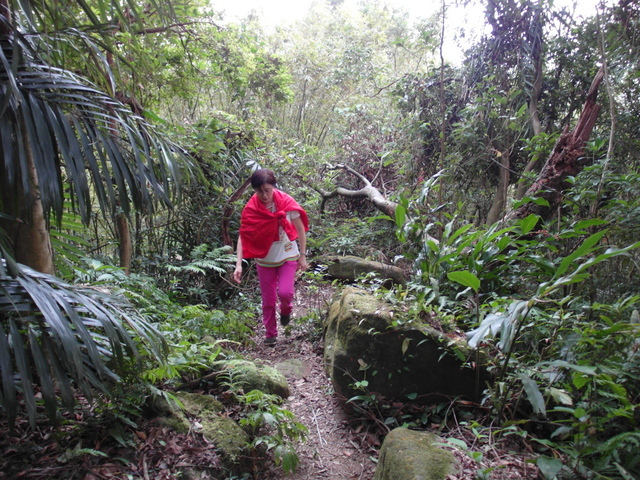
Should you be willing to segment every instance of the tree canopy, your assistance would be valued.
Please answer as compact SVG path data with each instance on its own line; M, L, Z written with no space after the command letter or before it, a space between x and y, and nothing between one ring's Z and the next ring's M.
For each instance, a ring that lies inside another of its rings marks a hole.
M640 224L638 33L640 6L629 0L599 6L591 17L549 0L482 0L485 28L474 33L451 17L452 1L437 3L430 18L414 19L405 11L378 1L361 1L355 11L336 1L315 1L303 19L269 29L256 14L232 23L204 0L34 2L0 0L0 342L1 406L10 424L24 411L34 421L39 387L50 419L57 418L56 387L61 390L66 408L73 408L73 386L86 396L107 394L120 379L135 377L133 363L143 361L146 378L176 380L183 372L163 361L164 338L185 327L171 309L198 305L229 312L242 307L245 293L230 286L224 275L234 259L232 246L252 169L263 166L277 171L278 187L291 192L312 214L309 253L319 267L333 254L373 255L403 267L411 280L400 289L362 281L388 301L404 303L408 321L437 320L495 358L496 383L487 386L482 406L504 427L515 426L536 439L541 468L549 480L560 462L582 478L633 478L640 470L637 456L640 386L637 235ZM455 62L443 54L444 36L467 42ZM89 287L92 282L107 282L110 293L126 291L129 304ZM151 306L146 297L161 299Z

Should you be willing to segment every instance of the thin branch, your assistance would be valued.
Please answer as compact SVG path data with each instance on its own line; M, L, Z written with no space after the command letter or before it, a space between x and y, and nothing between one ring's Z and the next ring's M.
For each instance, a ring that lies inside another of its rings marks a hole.
M599 32L599 46L602 58L602 69L609 102L610 118L610 132L607 152L604 164L602 170L601 178L598 184L597 190L590 209L591 216L596 217L598 210L598 206L603 187L608 166L613 154L614 142L614 136L616 125L616 119L614 99L609 73L606 55L604 35L601 28L599 11L597 9L596 14L597 24Z

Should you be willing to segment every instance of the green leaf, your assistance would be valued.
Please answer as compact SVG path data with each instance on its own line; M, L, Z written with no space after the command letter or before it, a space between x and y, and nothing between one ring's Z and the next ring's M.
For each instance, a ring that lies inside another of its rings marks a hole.
M19 372L22 390L27 412L31 427L35 429L36 407L35 396L33 388L33 382L29 360L22 336L14 319L9 317L9 324L15 361Z
M549 207L550 205L548 201L543 198L528 197L524 197L519 201L515 202L513 208L516 209L522 205L526 204L527 203L533 203L540 206Z
M468 445L462 439L452 438L447 438L446 441L447 442L442 445L453 445L463 450L467 451L468 449Z
M594 226L598 226L608 223L604 220L600 219L591 219L589 220L583 220L578 222L573 226L574 230L583 230L585 231L589 228Z
M596 246L607 232L606 229L596 233L585 239L581 245L573 252L562 260L553 278L560 278L567 270L578 258L586 256L590 254L594 251Z
M522 234L527 234L537 225L540 220L540 216L532 214L525 218L520 221L520 228Z
M34 416L31 370L35 370L35 378L40 387L47 415L55 423L59 398L68 409L72 407L75 400L74 388L80 388L89 400L93 389L108 393L108 385L120 379L109 367L107 362L119 363L137 359L137 348L130 329L151 347L150 351L161 355L163 343L158 332L145 322L130 315L122 308L121 300L95 291L67 284L54 277L36 272L22 265L18 278L0 276L0 312L17 312L9 321L0 324L0 373L2 380L2 393L0 399L10 423L16 410L15 395L18 387L23 392L28 417L33 422ZM9 342L5 325L9 325L11 338Z
M546 408L543 396L539 389L537 384L532 378L525 374L523 373L518 375L522 383L529 402L532 406L534 413L546 415Z
M575 272L578 273L585 269L590 267L610 258L621 255L626 255L630 250L635 249L640 247L640 241L633 244L623 248L610 248L606 250L603 254L598 255L594 258L590 258L578 267Z
M537 459L536 464L540 470L543 475L545 480L554 480L562 468L563 464L559 459L542 456Z
M30 187L27 176L30 169L25 168L27 155L31 155L37 171L42 202L46 212L52 212L58 220L62 214L63 191L67 188L85 224L89 221L91 211L91 179L96 197L104 211L109 211L116 201L113 183L114 178L118 191L118 198L124 211L129 212L131 203L138 209L154 207L151 195L167 205L179 186L181 160L186 160L182 150L160 136L152 127L121 103L93 86L90 81L63 69L54 68L35 56L35 52L45 53L44 49L33 49L30 42L33 37L17 35L11 40L12 58L8 59L4 47L1 52L0 73L8 84L14 86L5 92L4 114L0 116L0 132L5 161L1 162L0 189L13 196L22 195L26 200L30 196Z
M584 374L594 376L597 372L597 368L592 366L581 365L573 364L569 362L562 360L556 360L548 363L550 365L556 367L567 368Z
M572 377L572 382L574 386L578 389L582 388L583 387L588 383L589 383L591 379L587 375L578 373L575 373Z
M466 287L470 287L476 292L478 292L480 285L480 280L476 275L471 272L467 271L454 271L447 274L449 280L459 283Z
M404 225L406 220L406 211L405 207L401 205L397 205L395 209L395 218L396 226L401 229Z

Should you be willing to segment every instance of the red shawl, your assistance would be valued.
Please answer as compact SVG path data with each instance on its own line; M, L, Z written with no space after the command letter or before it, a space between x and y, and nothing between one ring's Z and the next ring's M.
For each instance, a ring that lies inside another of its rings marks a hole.
M295 211L299 212L306 232L308 229L308 216L304 209L289 195L274 188L273 193L273 199L276 211L271 213L255 194L250 199L242 211L241 219L240 234L242 245L242 258L264 258L268 253L273 242L279 241L279 226L282 226L288 237L292 241L298 237L296 227L286 218L286 212Z

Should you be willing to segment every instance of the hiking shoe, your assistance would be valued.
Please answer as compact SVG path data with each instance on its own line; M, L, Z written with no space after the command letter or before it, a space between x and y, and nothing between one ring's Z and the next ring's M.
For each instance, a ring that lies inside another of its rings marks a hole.
M281 314L280 317L280 322L282 326L285 326L289 324L290 322L290 315L285 315Z
M276 342L277 342L276 337L268 337L264 339L264 344L268 346L275 346Z

